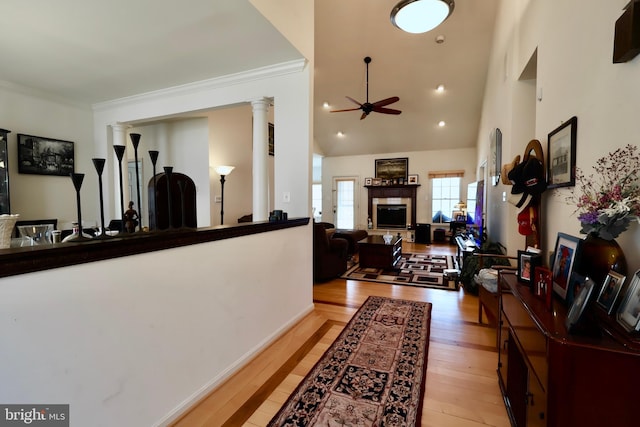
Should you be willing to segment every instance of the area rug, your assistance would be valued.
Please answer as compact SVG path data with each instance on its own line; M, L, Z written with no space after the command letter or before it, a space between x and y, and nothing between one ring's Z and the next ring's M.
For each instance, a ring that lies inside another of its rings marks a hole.
M393 299L373 296L367 299L338 337L284 404L267 426L350 426L354 427L377 426L420 426L427 362L431 314L431 303Z
M364 268L356 264L347 270L341 277L345 279L358 280L399 285L406 285L422 287L428 287L451 290L457 290L455 281L447 280L444 276L444 270L454 268L454 260L452 256L448 255L438 255L411 253L403 253L402 258L395 269Z

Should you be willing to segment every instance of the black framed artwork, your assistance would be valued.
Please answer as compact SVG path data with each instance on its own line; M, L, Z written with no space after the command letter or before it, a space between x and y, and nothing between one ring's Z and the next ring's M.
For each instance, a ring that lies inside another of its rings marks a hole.
M18 172L25 174L68 176L74 172L74 142L22 134L18 134Z
M395 158L391 159L375 159L375 177L377 178L390 180L402 178L405 182L408 178L408 158Z
M7 141L9 130L0 129L0 214L10 214L10 203L8 157L8 141Z
M577 120L578 118L574 116L548 134L547 165L548 188L569 187L575 185L576 160Z

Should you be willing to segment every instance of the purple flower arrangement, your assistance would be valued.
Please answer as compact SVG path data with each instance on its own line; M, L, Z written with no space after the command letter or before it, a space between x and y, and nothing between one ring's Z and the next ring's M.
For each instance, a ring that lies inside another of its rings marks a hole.
M576 185L567 200L576 205L579 219L582 227L580 232L584 234L594 234L607 240L614 239L627 229L632 221L638 221L638 215L640 211L640 188L638 184L638 174L640 170L640 155L636 146L627 145L599 159L593 167L594 173L587 175L580 169L576 167Z

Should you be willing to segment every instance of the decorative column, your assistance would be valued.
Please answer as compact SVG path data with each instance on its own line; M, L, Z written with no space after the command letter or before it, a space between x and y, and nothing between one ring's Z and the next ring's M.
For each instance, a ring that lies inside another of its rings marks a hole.
M113 145L120 145L125 146L127 145L126 138L126 131L129 127L128 125L117 123L111 125L113 136ZM112 218L120 218L122 212L127 210L126 206L128 205L128 199L124 200L121 206L119 195L116 191L116 210L112 214ZM114 181L113 188L120 189L118 162L114 161ZM123 173L123 188L128 189L128 173ZM125 151L123 162L123 168L128 168L128 158ZM114 153L113 149L110 147L110 153ZM131 194L126 196L130 198Z
M269 100L265 98L251 101L253 112L253 221L263 221L268 219L269 170L268 165L268 116Z

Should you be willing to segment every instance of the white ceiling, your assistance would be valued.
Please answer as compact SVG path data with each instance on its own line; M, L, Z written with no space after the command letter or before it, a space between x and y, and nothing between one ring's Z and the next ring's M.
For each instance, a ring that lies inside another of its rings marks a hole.
M495 13L499 0L457 0L454 13L445 23L431 32L419 35L405 33L390 25L389 12L398 0L315 0L316 16L314 136L316 145L328 156L451 148L474 147L476 141ZM245 0L190 0L186 2L171 0L1 0L0 5L0 80L29 87L82 103L91 104L225 75L300 58L300 54ZM388 107L403 110L399 116L372 113L364 120L359 120L361 112L329 113L321 107L326 100L335 108L353 108L346 96L365 102L365 55L372 58L369 70L369 97L371 102L392 96L400 96L400 101ZM442 82L447 88L444 94L436 94L433 89ZM435 37L440 34L446 37L444 44L435 44ZM436 125L441 119L447 122L443 129ZM338 130L346 133L342 139L336 136Z

